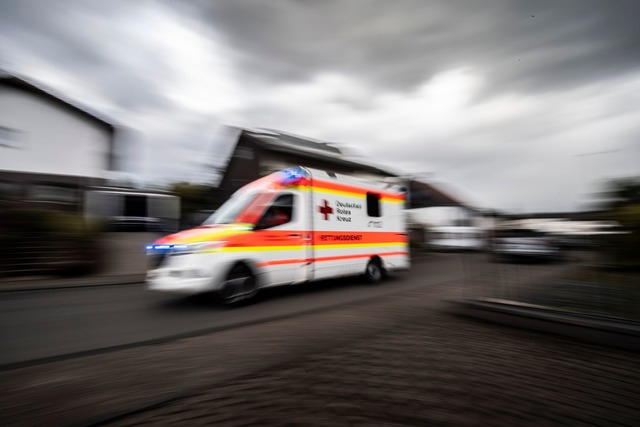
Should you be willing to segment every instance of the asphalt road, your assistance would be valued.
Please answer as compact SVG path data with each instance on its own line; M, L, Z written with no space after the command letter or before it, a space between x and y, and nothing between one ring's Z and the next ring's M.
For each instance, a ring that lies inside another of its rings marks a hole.
M252 322L314 310L426 286L433 286L474 281L473 277L488 273L496 265L486 262L482 254L429 254L415 261L410 271L396 274L378 285L367 285L354 278L334 280L267 290L260 294L254 303L236 308L223 307L210 300L201 298L187 298L145 291L142 284L3 293L0 298L0 367L23 362L118 346L127 345L218 328L222 329ZM516 269L520 267L502 265L501 269ZM549 267L540 266L533 268L542 269Z

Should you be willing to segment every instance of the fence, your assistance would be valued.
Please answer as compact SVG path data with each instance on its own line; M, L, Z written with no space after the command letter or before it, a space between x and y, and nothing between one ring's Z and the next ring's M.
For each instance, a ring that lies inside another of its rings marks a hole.
M30 233L11 232L3 234L3 243L0 252L0 276L5 277L10 276L76 273L87 272L97 267L100 259L95 243L89 246L71 237L56 236L56 239L41 233Z
M563 257L550 260L498 260L489 253L463 257L462 267L466 273L460 296L466 299L489 300L546 307L556 310L595 316L611 317L635 321L640 321L640 272L630 270L626 271L610 268L599 263L600 257L597 251L573 251L563 252Z

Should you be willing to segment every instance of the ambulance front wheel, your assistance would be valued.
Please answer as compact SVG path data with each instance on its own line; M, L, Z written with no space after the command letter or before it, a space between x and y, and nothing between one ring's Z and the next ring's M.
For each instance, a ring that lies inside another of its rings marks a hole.
M257 291L257 286L256 279L252 271L245 265L240 263L233 266L229 272L226 279L221 288L217 293L217 296L221 303L228 305L237 303L241 301L249 299L256 295Z
M368 263L365 270L364 277L367 282L372 284L380 282L384 276L384 271L382 267L381 262L379 258L372 258Z

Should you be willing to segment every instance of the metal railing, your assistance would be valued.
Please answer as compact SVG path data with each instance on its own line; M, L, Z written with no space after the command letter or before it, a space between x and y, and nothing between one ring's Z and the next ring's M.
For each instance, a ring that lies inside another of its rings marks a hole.
M35 275L50 274L68 271L82 267L86 265L88 254L83 252L76 241L70 238L63 238L50 239L37 234L12 233L3 235L3 246L0 250L0 277L10 277L24 275Z
M640 271L623 271L610 269L598 263L598 253L593 251L572 251L565 254L562 259L543 261L534 260L522 261L507 261L494 259L489 253L477 254L475 258L466 256L462 266L465 270L465 277L460 296L465 299L488 300L530 305L579 314L597 316L610 317L640 322Z

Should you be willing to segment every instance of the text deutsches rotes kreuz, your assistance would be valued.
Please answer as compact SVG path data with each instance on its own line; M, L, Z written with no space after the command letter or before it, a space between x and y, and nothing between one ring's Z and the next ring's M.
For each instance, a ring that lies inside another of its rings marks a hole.
M344 202L336 201L336 220L343 222L352 222L351 214L353 209L362 209L362 205L356 203Z

